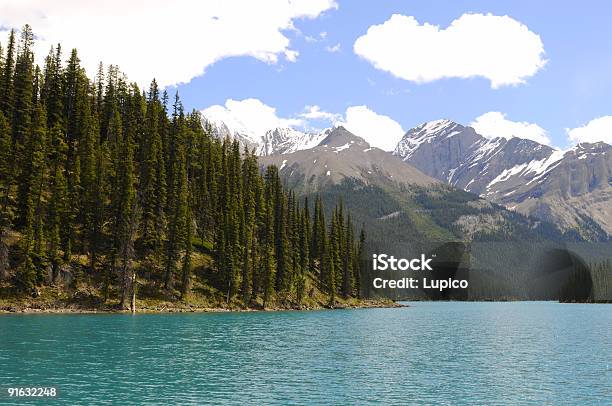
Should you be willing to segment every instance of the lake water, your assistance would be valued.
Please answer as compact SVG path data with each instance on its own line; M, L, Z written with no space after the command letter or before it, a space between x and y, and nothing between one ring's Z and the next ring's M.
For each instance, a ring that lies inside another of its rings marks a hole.
M6 395L7 386L52 386L58 388L57 404L98 404L104 402L118 404L367 404L371 403L394 404L612 404L612 306L530 302L496 303L420 302L402 309L371 309L295 312L123 315L0 315L0 404L17 402ZM54 403L45 398L40 404Z

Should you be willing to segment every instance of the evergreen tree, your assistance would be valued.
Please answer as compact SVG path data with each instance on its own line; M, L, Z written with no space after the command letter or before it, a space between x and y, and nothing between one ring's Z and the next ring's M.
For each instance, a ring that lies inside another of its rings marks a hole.
M344 298L354 295L354 283L355 285L353 269L354 263L353 259L354 247L354 233L350 213L349 213L347 217L345 230L346 234L343 249L342 265L343 269L342 282L342 293Z
M45 179L46 164L45 151L47 142L46 137L46 129L43 109L39 105L34 116L26 143L24 161L27 165L23 168L22 175L23 186L21 190L21 205L23 212L23 227L24 231L23 248L25 260L20 270L19 279L25 290L33 290L36 283L42 278L37 266L41 266L41 258L35 258L37 242L39 255L41 254L42 240L42 224L37 222L37 218L42 217L41 212L42 196Z
M367 263L368 259L366 258L365 245L366 237L365 232L365 228L362 226L360 233L356 257L357 257L355 273L356 287L357 297L361 298L364 295L368 296L370 290L364 290L365 286L370 286L361 282L364 280L369 280L369 278L365 278L367 267Z
M15 58L15 33L14 29L11 29L8 42L6 57L2 66L2 76L0 79L0 108L6 118L12 117L13 112L14 92L13 81Z
M169 290L172 286L172 281L175 268L178 258L183 236L182 221L185 219L186 201L187 196L185 192L186 188L183 181L184 163L183 148L181 142L184 130L184 115L183 108L177 92L175 99L172 123L169 140L168 176L167 207L167 211L170 221L166 246L166 252L164 282L164 288Z
M124 307L130 287L130 278L131 262L134 256L133 249L133 245L137 227L138 209L136 198L134 167L133 159L134 155L133 136L135 135L129 130L122 139L118 160L118 164L115 169L117 177L116 182L117 188L115 192L114 200L116 203L114 207L114 241L115 245L113 249L115 260L120 262L118 264L112 263L113 268L120 267L118 275L121 281L121 297L120 306ZM133 126L129 126L128 129L133 129Z
M18 176L19 190L17 208L18 206L18 224L25 226L29 209L27 200L31 193L30 189L31 185L28 181L31 175L26 168L33 164L29 161L32 151L25 151L32 120L33 82L33 55L31 51L33 36L31 29L28 25L25 25L21 33L21 37L18 54L16 60L15 74L13 79L14 95L12 126L13 148L14 158L22 169Z
M50 170L51 174L50 179L51 195L49 204L48 215L49 257L52 267L52 281L58 276L62 256L60 252L62 248L62 225L69 211L68 207L69 205L67 187L67 183L65 175L65 166L67 147L59 124L56 124L51 130L50 136L51 140L51 149L49 157Z
M61 45L58 43L56 50L52 47L45 61L43 87L41 92L41 96L45 104L47 112L47 128L53 128L57 123L63 128L64 113L62 104L63 100L61 54Z
M115 300L121 308L135 309L137 276L149 291L163 286L169 296L178 292L185 301L202 271L229 305L238 301L245 306L299 305L319 291L329 295L332 306L338 294L348 298L358 290L358 264L352 228L350 217L346 219L342 203L337 207L328 225L321 197L316 198L312 217L307 199L302 208L296 195L282 186L277 167L268 167L262 175L254 151L241 150L238 141L216 139L198 112L185 113L177 93L169 115L167 92L161 94L154 80L146 93L128 81L116 66L100 67L94 81L87 77L75 49L63 65L61 44L50 48L42 70L34 64L32 29L27 25L22 29L18 47L12 30L6 50L0 50L0 279L13 281L26 292L33 293L48 279L59 286L67 279L58 275L73 275L73 284L85 282L101 288L105 300ZM212 253L213 264L199 261ZM17 236L18 244L9 244L9 236Z
M9 254L7 240L7 231L11 224L9 212L9 196L13 177L10 157L11 149L11 139L9 126L2 112L0 110L0 280L8 278Z
M305 294L306 286L306 274L311 270L310 263L310 254L309 250L310 242L310 233L308 205L308 200L305 199L304 207L299 217L299 262L299 273L296 278L296 293L298 304L301 303Z
M262 266L263 309L265 308L271 299L274 289L275 268L274 247L273 209L272 205L268 203L265 216L265 230L263 243Z

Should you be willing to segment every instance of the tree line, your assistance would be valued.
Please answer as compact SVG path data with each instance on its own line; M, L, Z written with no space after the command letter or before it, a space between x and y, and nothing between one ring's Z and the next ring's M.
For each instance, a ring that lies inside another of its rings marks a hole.
M191 290L194 250L208 247L214 263L211 268L228 303L238 298L245 306L276 301L300 301L314 288L326 294L333 305L337 297L359 297L360 275L365 237L364 230L357 239L350 215L339 201L330 220L326 222L322 200L316 197L313 207L283 186L276 167L260 168L253 151L242 150L237 141L216 139L203 125L198 111L185 112L177 92L172 101L153 79L148 91L141 91L136 84L129 82L116 66L100 67L93 81L88 78L74 49L64 63L61 45L52 47L41 69L34 61L32 29L26 24L18 35L13 29L5 46L0 48L0 277L25 292L36 292L36 286L55 281L65 267L81 267L86 274L99 277L105 301L115 297L123 308L134 295L136 277L154 279L160 288L184 298ZM10 243L13 236L18 235L18 243Z

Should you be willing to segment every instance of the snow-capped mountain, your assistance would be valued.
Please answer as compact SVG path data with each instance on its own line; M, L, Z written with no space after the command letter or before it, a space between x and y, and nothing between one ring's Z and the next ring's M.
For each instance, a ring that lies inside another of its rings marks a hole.
M268 130L262 138L256 153L261 156L266 156L276 154L281 154L292 153L301 150L309 149L317 146L326 138L332 129L326 129L317 133L306 133L290 128L277 128L272 130Z
M223 139L227 137L238 140L241 144L251 149L255 149L256 155L265 156L279 154L290 153L301 150L312 148L320 144L321 141L327 137L331 129L326 129L319 132L309 133L296 130L292 128L279 128L269 129L263 133L258 133L242 125L238 122L227 123L223 121L207 119L205 116L202 121L204 127L209 129L214 136L218 138Z
M366 224L373 241L385 241L384 246L392 252L405 253L418 248L418 244L438 244L442 241L460 239L470 240L476 236L482 237L502 235L516 239L534 239L544 235L555 242L564 238L560 231L548 223L528 217L520 216L477 196L459 191L441 181L427 175L391 153L372 146L340 125L333 129L318 146L292 153L271 155L259 158L262 168L273 164L277 167L284 184L299 194L311 195L315 193L325 199L343 199L355 222Z
M239 123L230 123L229 126L226 122L217 120L210 120L203 116L202 121L203 127L209 131L214 136L220 139L230 138L230 139L239 141L241 145L247 146L250 149L259 147L259 140L257 135L253 131L248 129L243 126L237 125Z
M422 124L407 132L395 149L394 154L431 176L522 213L553 222L563 229L576 229L583 237L596 238L612 234L612 146L604 143L580 144L568 151L560 151L533 141L516 137L488 139L476 133L475 129L447 120L438 120Z
M273 154L260 158L260 163L265 166L270 165L275 165L279 168L279 172L292 188L308 193L317 191L326 186L339 183L348 178L360 181L364 184L397 183L425 186L441 183L389 153L378 148L372 147L363 139L351 133L343 127L339 126L327 132L327 136L316 146L312 148L300 150L293 153Z
M580 144L568 151L560 151L534 141L517 137L508 139L501 137L489 139L479 134L472 128L447 120L437 120L422 124L408 131L398 144L393 154L422 173L521 213L548 221L565 230L574 229L583 237L591 239L608 238L612 233L612 146L604 143ZM363 140L357 138L332 148L329 142L340 142L346 130L327 129L317 133L308 133L289 128L278 128L256 132L237 121L230 123L203 118L203 124L215 137L235 139L262 157L278 157L268 163L277 163L281 171L291 169L281 156L301 152L291 158L304 163L303 168L295 172L325 181L335 181L348 176L369 178L371 168L391 165L395 174L394 181L412 183L412 179L401 179L401 172L389 159L389 154L372 153L376 148L365 147L354 153ZM306 161L313 163L306 171ZM415 174L403 174L411 178Z

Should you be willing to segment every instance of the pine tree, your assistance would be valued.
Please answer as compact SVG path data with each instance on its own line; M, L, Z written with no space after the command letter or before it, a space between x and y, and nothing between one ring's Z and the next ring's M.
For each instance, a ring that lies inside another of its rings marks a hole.
M63 112L62 81L61 50L61 45L58 43L56 50L52 46L49 54L46 58L44 72L44 84L42 89L41 96L46 107L47 115L47 127L52 128L58 123L63 129L64 110Z
M142 221L142 238L146 246L155 250L159 248L160 243L158 232L163 219L163 199L165 195L165 164L162 157L163 152L159 127L159 117L162 112L162 107L159 97L159 91L155 79L150 87L146 111L146 121L140 157L141 166L140 171L140 196L143 216Z
M49 257L52 267L52 281L57 277L61 263L61 257L60 252L62 248L62 225L68 213L68 207L69 203L68 198L67 183L65 175L65 166L67 147L59 124L56 124L51 130L50 136L51 142L51 149L49 157L50 169L51 174L50 181L51 194L48 212Z
M316 253L316 259L319 265L319 282L322 287L329 289L330 278L333 279L333 275L329 275L332 271L331 267L333 263L328 251L328 241L327 228L321 198L317 197L315 204L315 214L313 234L313 249Z
M168 184L168 200L167 211L169 218L169 222L168 237L166 243L166 255L164 281L164 288L169 290L172 286L172 281L176 265L182 245L184 237L184 231L185 219L187 215L187 205L186 162L185 152L183 142L185 130L185 121L183 108L177 93L175 98L172 129L170 133L170 138Z
M252 264L251 277L251 302L255 302L263 285L264 273L266 263L264 261L267 248L268 222L268 213L267 188L264 190L263 180L260 176L256 176L254 184L255 204L255 229L253 241L253 247L251 259Z
M17 57L13 83L14 91L14 102L12 122L13 151L14 157L21 170L18 176L19 191L18 196L18 224L25 226L29 209L27 200L31 193L29 179L31 174L25 169L32 163L27 161L32 151L25 151L26 145L31 127L32 119L33 81L33 55L31 51L33 40L33 35L29 26L25 25L21 32L20 51Z
M187 149L184 154L183 160L183 164L181 168L180 212L179 214L182 218L180 221L181 226L185 229L184 246L185 253L183 260L182 275L181 296L184 298L190 290L191 282L191 262L192 246L193 228L192 211L191 209L193 198L189 191L191 190L190 185L190 179L189 175L191 168L191 161L190 156L193 134L191 131L187 131L188 136Z
M113 267L120 266L119 277L121 281L122 291L120 305L123 309L130 287L130 273L134 254L133 249L133 245L137 227L138 211L138 205L136 200L136 196L133 158L134 156L134 150L133 141L134 135L132 131L128 131L123 138L120 147L120 151L118 159L118 164L116 168L117 178L116 182L117 188L115 192L114 223L115 246L114 251L115 260L121 262L118 264L113 263ZM128 126L128 128L133 130L134 126Z
M82 194L79 219L83 227L83 250L89 253L90 257L90 270L93 272L94 268L91 258L95 249L95 227L97 190L98 186L96 173L97 155L99 147L98 141L99 129L97 125L97 121L91 111L91 107L90 103L85 103L83 111L82 124L84 137L79 150L81 166L79 183L80 183Z
M11 139L9 126L2 112L0 110L0 280L8 278L9 254L7 240L7 231L11 224L9 212L9 196L13 177L10 157L11 149Z
M13 78L14 80L15 48L15 33L14 29L11 29L8 42L6 57L3 64L3 69L2 76L0 79L0 108L6 118L12 117L13 113L14 91Z
M129 216L128 206L126 205L129 194L126 188L129 183L127 178L129 174L122 162L123 158L130 155L130 145L124 141L122 119L116 101L106 100L107 107L110 111L106 128L106 135L109 153L109 169L108 174L110 205L109 209L111 222L110 227L111 243L108 249L107 264L105 268L104 295L105 300L108 300L111 280L117 273L117 268L121 245L124 240L124 233ZM107 92L112 92L114 87L113 81L109 81Z
M90 253L90 270L95 273L98 260L98 253L101 251L104 234L104 224L106 219L108 203L107 202L109 194L108 181L108 169L110 152L105 144L97 148L95 159L95 183L91 192L92 196L92 213L91 224L89 229ZM105 296L107 298L108 290L109 275L107 271L105 281Z
M340 270L339 263L340 265L340 239L338 221L338 211L336 207L334 211L329 227L329 232L328 243L324 262L327 273L326 283L329 294L330 307L335 304L335 299L338 286L338 274Z
M41 217L42 194L44 185L46 166L45 150L47 142L46 135L45 115L42 107L38 106L35 113L25 148L25 155L24 160L27 164L23 170L22 182L24 182L22 190L28 191L21 198L21 204L23 208L23 227L24 231L23 248L25 259L20 270L19 279L24 289L31 291L37 282L41 279L40 262L42 258L35 258L37 239L42 239L42 224L37 222L37 215ZM38 240L38 253L41 254L42 241Z
M244 199L243 223L242 246L243 254L242 261L241 284L242 302L247 307L250 301L252 268L254 264L252 260L253 241L255 237L256 186L255 183L258 176L256 158L245 151L245 158L243 162L242 179L242 188Z
M264 310L270 301L274 290L275 267L274 248L273 207L272 205L268 203L265 216L265 229L263 245L262 264L263 306Z
M354 294L354 288L355 282L353 270L354 262L353 258L354 254L354 232L350 212L347 216L345 231L345 240L343 248L343 261L342 294L346 299Z
M310 242L310 233L308 204L308 200L305 199L304 207L299 217L299 258L300 264L299 269L299 273L296 278L296 293L298 304L302 304L301 303L305 294L306 286L306 274L311 270L310 263L310 254L309 250Z
M357 266L355 270L355 276L357 297L362 298L364 295L369 296L369 290L364 289L365 285L361 282L367 278L364 278L367 267L367 261L365 249L365 244L366 238L365 231L365 227L362 226L360 233L357 251L357 260L356 262Z
M286 293L289 285L289 245L287 233L287 203L283 192L280 186L280 181L276 167L273 167L274 173L274 179L273 183L274 193L275 243L275 254L277 267L276 272L276 276L275 289L284 294Z
M350 219L345 220L342 203L327 224L322 199L317 196L312 219L307 199L302 208L296 195L282 186L277 167L268 167L262 176L254 151L241 150L238 141L216 139L198 112L185 113L177 93L169 116L167 92L161 96L155 80L145 94L112 64L104 74L102 63L94 81L89 81L74 49L63 66L61 45L52 47L44 62L43 72L34 63L32 30L26 24L17 47L15 31L10 34L7 50L0 49L0 268L0 279L10 278L9 262L18 259L15 279L24 291L35 293L50 264L52 284L63 269L77 277L85 275L85 283L101 283L104 300L116 300L121 307L135 309L136 271L149 290L161 280L169 295L176 281L182 298L187 301L196 265L192 261L193 255L208 255L211 246L214 261L210 280L231 305L237 297L244 306L270 306L276 302L301 304L306 296L318 290L329 294L332 307L337 293L349 297L358 285L358 269ZM9 253L8 235L20 236L18 250ZM88 265L77 259L88 256Z

